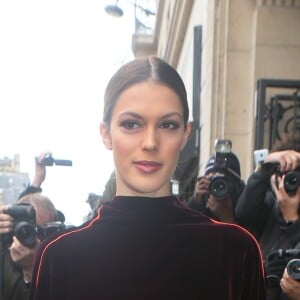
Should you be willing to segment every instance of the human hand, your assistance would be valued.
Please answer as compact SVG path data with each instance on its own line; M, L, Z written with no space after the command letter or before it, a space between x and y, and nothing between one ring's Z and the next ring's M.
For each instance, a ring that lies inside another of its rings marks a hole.
M204 195L207 196L209 193L209 186L211 181L210 180L208 177L209 176L201 176L197 178L197 182L194 191L194 196L196 204L200 204L201 200L202 200Z
M5 211L10 207L7 205L2 205L4 206L0 206L0 234L4 234L8 233L12 231L14 226L14 221L13 217L5 213Z
M288 150L284 151L279 151L270 153L265 159L264 162L276 162L280 163L280 166L281 172L285 172L296 169L299 165L300 159L300 153L296 151L292 150Z
M220 221L230 223L235 223L235 218L233 212L232 202L231 198L222 199L222 200L214 198L213 196L209 196L206 206L208 208L209 208L213 215L219 219Z
M293 300L299 300L300 298L300 281L295 280L289 276L286 269L285 269L282 277L280 281L280 286L282 290L288 298L288 299Z
M299 207L300 199L300 186L297 190L295 194L288 194L285 189L284 185L284 181L285 175L281 177L277 175L277 185L275 181L275 176L274 174L271 178L271 186L275 194L277 200L278 206L286 222L290 221L294 221L299 219L298 211Z
M42 152L35 160L35 174L31 185L35 187L40 187L44 181L46 177L46 167L42 162L44 158L53 154L50 152Z

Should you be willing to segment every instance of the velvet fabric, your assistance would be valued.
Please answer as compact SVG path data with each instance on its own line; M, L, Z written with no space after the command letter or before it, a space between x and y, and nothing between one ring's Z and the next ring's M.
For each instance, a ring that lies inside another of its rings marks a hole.
M41 244L36 260L30 295L30 300L39 300L128 299L132 300L139 299L178 299L191 300L196 299L225 300L265 300L265 283L260 252L257 243L252 236L240 227L230 224L218 223L191 209L174 197L153 198L131 197L116 197L110 202L100 207L98 214L93 220L76 229L60 235L51 241Z

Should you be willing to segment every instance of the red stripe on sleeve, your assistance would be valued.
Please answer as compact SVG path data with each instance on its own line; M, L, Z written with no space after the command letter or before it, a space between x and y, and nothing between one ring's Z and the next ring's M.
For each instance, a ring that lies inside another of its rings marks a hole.
M53 245L54 243L63 238L66 236L70 235L77 232L80 232L89 228L97 221L100 220L100 215L103 204L98 210L98 214L96 218L91 221L87 226L77 229L71 231L66 233L59 236L55 239L48 243L43 250L41 255L39 263L38 268L36 279L36 286L38 286L38 284L40 276L41 268L43 261L43 260L45 253L49 247Z

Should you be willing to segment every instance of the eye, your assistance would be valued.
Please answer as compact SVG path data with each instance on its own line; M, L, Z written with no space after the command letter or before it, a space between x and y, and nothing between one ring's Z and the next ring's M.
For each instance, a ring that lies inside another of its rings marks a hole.
M121 127L122 127L128 130L133 130L141 127L141 126L137 121L131 120L126 120L122 122L121 123Z
M169 129L173 130L179 128L180 126L178 122L172 121L164 121L160 126L160 128L165 129Z

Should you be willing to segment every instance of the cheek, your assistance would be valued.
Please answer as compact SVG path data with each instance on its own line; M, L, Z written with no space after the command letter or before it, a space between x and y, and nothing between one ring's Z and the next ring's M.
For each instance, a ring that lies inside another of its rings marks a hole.
M177 139L170 139L166 140L165 138L165 142L160 146L162 146L167 157L169 157L173 159L176 159L180 155L182 143L182 139L175 138Z
M112 139L112 146L114 157L117 158L124 160L124 158L128 157L129 155L137 149L137 142L135 142L135 139L126 137L124 136L118 136L114 135Z

